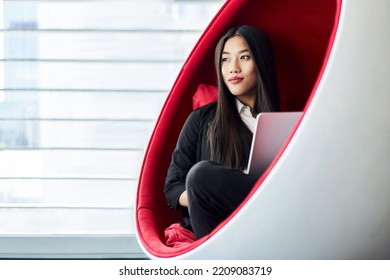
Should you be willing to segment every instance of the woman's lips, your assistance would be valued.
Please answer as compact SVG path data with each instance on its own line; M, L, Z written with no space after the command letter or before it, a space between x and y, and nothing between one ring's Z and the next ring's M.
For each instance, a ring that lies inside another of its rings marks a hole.
M228 80L230 83L235 84L240 83L244 78L236 76L234 77L233 77Z

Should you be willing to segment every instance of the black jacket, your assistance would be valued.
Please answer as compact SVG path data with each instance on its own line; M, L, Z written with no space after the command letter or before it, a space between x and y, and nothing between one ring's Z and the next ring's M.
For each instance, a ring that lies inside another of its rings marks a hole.
M187 119L182 129L175 149L172 155L172 160L168 170L164 190L165 195L168 205L173 209L177 210L181 208L178 202L180 196L185 190L185 182L187 174L192 166L196 163L202 160L210 160L210 147L207 138L207 132L209 124L214 119L216 108L216 102L201 107L192 112ZM188 215L187 209L183 209L183 217L187 217Z

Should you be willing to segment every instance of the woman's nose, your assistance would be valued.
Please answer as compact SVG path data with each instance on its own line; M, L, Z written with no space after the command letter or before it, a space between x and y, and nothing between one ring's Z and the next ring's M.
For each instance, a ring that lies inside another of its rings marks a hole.
M236 63L232 63L230 69L230 73L237 73L241 70L240 69Z

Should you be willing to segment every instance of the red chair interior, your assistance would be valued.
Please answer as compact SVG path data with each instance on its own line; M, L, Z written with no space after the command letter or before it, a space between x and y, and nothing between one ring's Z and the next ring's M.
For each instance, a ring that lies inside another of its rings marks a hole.
M323 68L337 21L341 0L275 0L271 1L253 0L232 0L226 2L223 7L205 31L182 68L162 110L151 138L146 152L139 181L136 205L136 228L138 236L144 247L151 255L158 257L174 257L190 250L206 240L208 236L186 247L178 248L167 247L164 243L164 229L179 219L179 213L170 209L166 203L163 190L166 174L177 139L178 135L185 120L193 108L192 97L196 91L199 84L216 85L214 62L214 49L218 40L230 27L243 24L254 25L266 31L270 37L274 46L277 65L282 110L289 111L303 110L311 95Z

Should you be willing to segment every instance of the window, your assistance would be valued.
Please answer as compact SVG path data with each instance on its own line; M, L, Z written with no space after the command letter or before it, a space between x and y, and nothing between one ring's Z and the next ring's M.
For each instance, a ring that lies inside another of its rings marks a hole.
M0 5L0 223L0 257L118 257L133 258L144 257L135 239L133 220L133 206L138 176L147 143L162 105L184 61L204 29L224 1L115 0L111 1L11 1L5 0Z

